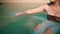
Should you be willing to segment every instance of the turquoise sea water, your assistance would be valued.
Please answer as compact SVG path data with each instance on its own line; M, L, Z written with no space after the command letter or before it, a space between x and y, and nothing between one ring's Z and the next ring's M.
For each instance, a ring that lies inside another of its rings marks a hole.
M36 4L32 3L34 4L28 3L6 3L2 5L0 5L0 34L31 34L33 30L35 27L36 26L40 23L42 22L42 19L43 21L46 17L46 16L45 12L31 15L25 15L27 16L23 15L17 16L13 15L15 14L15 12L28 10L29 9L33 7L34 9L34 7L38 7L40 5L37 3L38 4L34 3ZM40 18L39 19L39 17L40 17Z

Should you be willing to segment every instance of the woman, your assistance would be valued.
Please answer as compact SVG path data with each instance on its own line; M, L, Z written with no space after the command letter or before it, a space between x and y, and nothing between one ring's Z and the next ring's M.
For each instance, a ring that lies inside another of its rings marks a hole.
M47 20L46 20L42 23L37 26L34 30L35 32L32 34L60 34L58 33L60 30L60 0L50 0L50 3L43 5L34 9L28 10L24 12L15 13L17 14L15 15L19 15L24 14L22 15L32 14L39 13L40 11L40 13L44 11L47 13Z

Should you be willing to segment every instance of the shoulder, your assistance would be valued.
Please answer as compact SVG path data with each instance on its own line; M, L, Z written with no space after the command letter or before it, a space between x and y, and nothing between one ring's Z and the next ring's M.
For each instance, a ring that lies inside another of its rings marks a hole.
M40 6L40 7L45 9L49 7L49 5L48 4L44 4Z

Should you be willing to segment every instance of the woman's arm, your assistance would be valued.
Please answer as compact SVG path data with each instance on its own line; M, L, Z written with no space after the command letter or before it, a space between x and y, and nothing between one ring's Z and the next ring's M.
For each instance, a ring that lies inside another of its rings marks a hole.
M46 6L41 6L36 8L28 10L27 10L23 12L17 12L16 15L20 15L23 14L24 15L29 14L33 14L37 13L42 12L46 9L44 7Z

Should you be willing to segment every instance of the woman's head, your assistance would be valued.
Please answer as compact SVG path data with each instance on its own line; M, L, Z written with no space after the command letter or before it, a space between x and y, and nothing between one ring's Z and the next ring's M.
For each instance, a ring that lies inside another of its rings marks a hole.
M56 0L49 0L52 2L58 1Z
M56 4L54 3L58 0L50 0L49 6L50 5Z
M55 2L60 1L60 0L50 0L51 2Z
M50 4L52 4L52 5L57 3L57 1L60 5L60 0L50 0Z
M50 0L50 4L52 4L52 5L56 3L56 2L60 0Z

